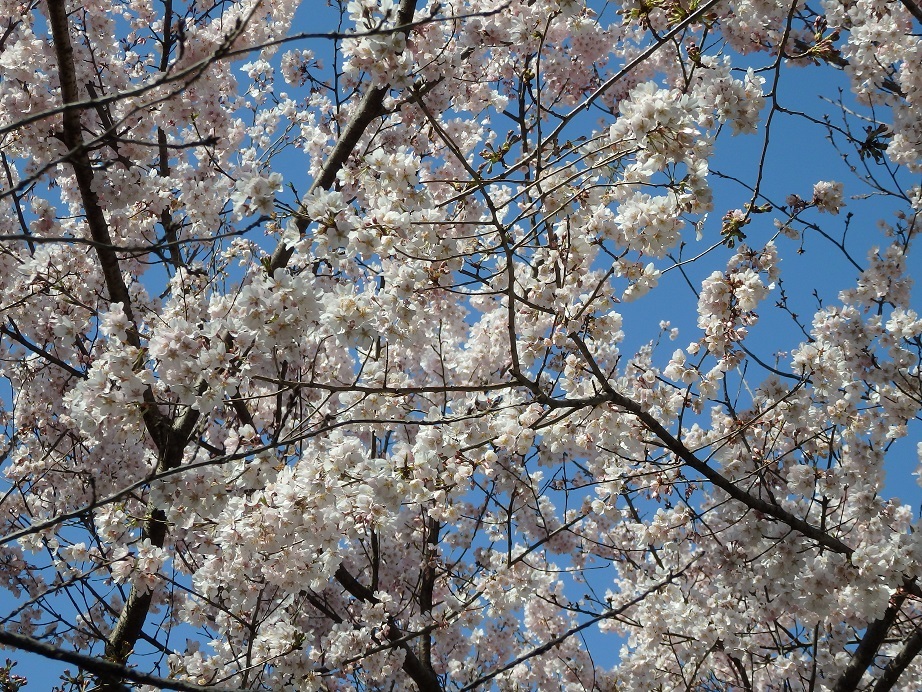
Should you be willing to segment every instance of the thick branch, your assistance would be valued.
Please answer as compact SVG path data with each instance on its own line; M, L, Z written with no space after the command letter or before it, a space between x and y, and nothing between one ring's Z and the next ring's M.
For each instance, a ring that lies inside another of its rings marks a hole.
M80 111L66 107L62 114L63 127L62 138L70 152L68 158L73 168L89 230L103 274L110 302L122 304L124 313L131 324L127 334L128 343L135 348L141 348L141 338L134 319L129 293L123 277L116 252L113 248L107 222L98 197L93 188L94 173L82 135ZM140 635L150 609L151 593L133 587L106 645L106 658L119 663L126 662ZM63 102L65 106L79 102L75 65L65 0L47 0L48 18L54 43ZM168 419L160 413L152 391L148 386L144 393L144 423L159 453L158 471L179 466L186 438L173 429ZM142 530L142 536L158 547L162 546L166 533L166 517L162 510L152 508ZM123 688L118 677L104 677L100 687L101 692L114 692Z
M832 689L835 692L852 692L857 686L865 672L870 665L894 622L906 597L904 593L897 593L891 600L890 604L882 617L870 623L865 632L847 667Z
M752 686L745 668L740 658L735 656L729 656L729 658L734 667L741 682L742 687L745 692L752 692Z
M51 659L74 665L92 674L100 677L124 679L141 684L150 685L160 689L176 690L180 692L241 692L237 690L201 685L174 679L168 679L143 673L123 665L117 664L100 657L89 656L62 649L33 638L0 629L0 644L33 653Z
M673 454L731 497L752 509L774 518L821 545L837 553L852 555L853 549L834 537L773 503L768 502L745 491L695 456L687 446L675 437L652 415L635 402L615 390L601 371L582 339L575 333L570 335L604 391L607 400L637 417ZM560 403L538 390L536 397L543 402Z
M922 629L917 628L906 640L903 648L889 663L873 688L873 692L889 692L893 687L903 672L922 650Z
M80 111L67 108L62 114L63 125L62 139L70 151L69 158L78 186L86 220L104 278L110 303L122 303L124 314L132 325L127 331L127 338L130 345L136 348L141 348L140 335L136 326L128 289L123 277L116 252L113 247L106 219L97 194L93 189L94 173L82 135ZM73 48L71 42L65 0L47 0L48 18L55 47L62 98L64 105L79 102ZM157 408L149 387L145 392L144 421L149 432L163 457L168 441L168 424Z
M922 23L922 7L914 0L902 0L902 3L906 9L910 12L915 19Z
M66 109L62 114L63 125L62 138L70 153L69 159L73 168L91 237L98 243L95 247L104 276L110 299L113 303L122 303L126 317L134 323L128 290L121 273L116 254L111 248L111 239L103 211L93 187L94 173L81 133L80 110ZM63 105L79 102L73 50L70 38L65 0L47 0L49 25L52 33L57 61ZM128 339L132 346L140 347L140 339L137 330L129 330Z
M416 684L420 692L442 692L442 688L437 676L432 668L424 665L408 645L403 640L404 634L391 618L389 625L388 639L400 646L405 651L405 658L403 664L403 669ZM363 601L375 604L379 601L372 591L363 585L342 566L340 566L334 576L343 588L353 596Z
M428 518L423 546L423 556L420 576L419 597L420 613L425 616L431 612L433 605L433 596L436 579L436 557L440 528L440 524L435 518ZM431 668L432 635L428 632L420 636L419 656L426 667Z
M326 161L320 174L312 183L309 192L321 189L329 189L335 181L337 174L345 164L361 137L373 120L381 114L383 101L390 88L389 84L368 89L357 110L342 133L330 156ZM395 30L407 26L404 31L408 31L415 12L416 0L401 0L397 14ZM269 274L285 266L291 257L293 250L280 243L273 254L270 265ZM310 220L305 217L298 217L297 222L300 233L305 231Z

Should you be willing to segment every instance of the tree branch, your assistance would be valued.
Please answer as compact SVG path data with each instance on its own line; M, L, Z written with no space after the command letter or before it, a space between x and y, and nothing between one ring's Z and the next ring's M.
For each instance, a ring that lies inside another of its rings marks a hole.
M341 170L364 133L373 120L381 114L382 104L390 86L386 85L371 88L365 95L336 144L333 151L309 189L308 194L319 189L329 189L336 180L337 173ZM406 27L403 31L408 33L415 12L416 0L401 0L396 19L397 28ZM275 270L285 266L292 256L293 250L280 242L272 256L269 267L269 273L273 274ZM296 219L299 233L303 234L310 222L307 217L300 215Z
M422 663L404 639L404 634L391 617L387 637L405 652L403 668L406 673L416 684L420 692L442 692L442 687L434 670ZM341 565L334 576L343 588L354 597L366 602L377 604L379 600L372 591L362 584Z
M90 160L82 139L80 111L75 109L65 109L62 115L63 124L62 139L70 151L69 160L73 168L91 237L97 242L96 249L110 298L113 303L122 303L126 317L134 323L128 291L121 273L116 254L110 247L111 241L107 223L97 195L93 189L94 174ZM73 49L70 38L65 0L47 0L48 18L54 42L63 102L65 106L79 101ZM140 347L140 340L136 330L129 330L128 338L132 346Z
M476 689L480 689L483 684L490 681L503 672L544 653L559 645L572 636L605 619L610 619L619 615L673 581L687 570L691 563L677 572L671 574L664 580L650 588L621 606L607 610L578 625L571 628L562 634L529 651L488 674L481 677L461 688L460 692L469 692Z
M848 665L843 673L832 688L833 692L851 692L856 689L859 682L867 669L871 664L876 654L897 617L906 595L899 591L891 600L890 604L882 617L868 624L864 634Z
M65 0L47 0L48 20L54 42L64 109L62 115L63 124L62 139L69 150L68 159L74 171L87 223L103 273L110 303L122 303L124 313L131 325L127 331L128 344L141 349L141 337L134 317L129 293L111 239L106 219L94 186L94 172L82 135L81 110L65 106L79 102L74 55ZM106 657L119 663L125 663L140 635L151 605L152 593L132 586L128 599L107 642ZM144 390L143 420L159 454L158 470L177 467L181 460L185 442L160 411L150 386ZM166 517L162 509L151 508L142 528L142 538L149 539L152 545L162 547L166 533ZM118 678L105 677L100 684L101 692L115 692L123 688Z
M874 687L872 692L889 692L893 687L902 673L922 650L922 629L918 628L905 640L903 649L889 662Z
M194 683L150 675L100 657L85 655L59 648L33 638L0 629L0 644L29 652L51 659L72 664L100 678L121 679L169 690L176 690L180 692L242 692L237 689L198 685Z
M922 24L922 7L916 4L915 0L901 0L903 5L910 13L917 20Z
M433 605L433 596L436 580L436 557L441 526L436 519L429 517L426 522L425 538L423 542L422 550L423 554L419 580L419 596L420 614L426 616L431 612ZM419 649L419 655L423 663L427 668L431 668L432 662L431 654L432 650L432 638L430 632L422 633Z
M575 332L569 335L576 344L578 349L604 391L606 399L635 416L677 457L731 497L752 509L774 518L821 545L837 553L852 555L853 549L834 537L778 506L748 493L695 456L687 446L672 435L657 419L635 402L615 390L601 371L582 339ZM539 401L554 400L538 390L537 397Z
M87 375L66 362L26 339L11 321L11 325L12 329L4 326L0 326L0 333L6 336L46 361L59 367L74 376L81 379L86 379Z

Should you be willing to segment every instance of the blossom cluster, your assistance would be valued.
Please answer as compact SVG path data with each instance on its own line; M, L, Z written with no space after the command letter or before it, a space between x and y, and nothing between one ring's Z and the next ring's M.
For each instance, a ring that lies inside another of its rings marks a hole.
M289 0L155 6L147 1L26 4L1 0L8 21L0 33L0 307L0 459L8 487L0 496L0 584L17 600L2 628L189 682L257 690L498 689L793 689L842 681L859 649L876 652L862 684L869 689L914 651L922 529L909 506L885 493L889 458L915 433L922 410L922 311L912 298L913 250L922 212L922 191L898 166L916 171L922 158L922 42L908 4L863 0L615 3L575 0L352 0L321 7ZM807 119L843 149L868 190L826 178L776 203L768 148L789 143L777 122L795 114L780 88L792 68L829 69L842 68L864 110ZM280 47L305 11L333 34ZM827 273L826 257L800 272L816 241L837 257L815 298L803 273ZM736 137L758 138L762 158L718 157ZM893 203L877 232L861 213L869 196ZM899 677L905 690L922 687L922 663L911 656ZM589 626L622 645L616 660L600 656ZM148 644L163 654L159 664L145 661Z

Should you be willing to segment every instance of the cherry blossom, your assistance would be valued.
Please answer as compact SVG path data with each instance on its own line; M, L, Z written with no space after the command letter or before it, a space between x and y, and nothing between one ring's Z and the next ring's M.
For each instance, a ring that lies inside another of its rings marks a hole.
M920 689L920 521L884 484L917 436L922 403L922 311L913 296L914 242L921 224L922 12L917 0L632 2L581 0L353 0L346 2L4 3L0 21L0 338L2 498L0 584L7 590L0 645L64 660L81 671L64 689L426 690ZM819 175L773 168L775 147L793 149L787 117L812 130L830 158ZM787 87L805 73L849 85L839 103L798 104Z

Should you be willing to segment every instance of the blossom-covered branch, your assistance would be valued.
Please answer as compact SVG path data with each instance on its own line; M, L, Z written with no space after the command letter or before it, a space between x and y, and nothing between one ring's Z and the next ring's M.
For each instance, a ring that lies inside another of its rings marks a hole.
M345 0L333 2L0 0L0 380L0 582L9 593L0 644L81 667L60 689L174 685L175 689L306 690L916 689L922 687L921 528L903 477L922 414L922 319L912 280L922 204L922 66L918 3L874 1Z

